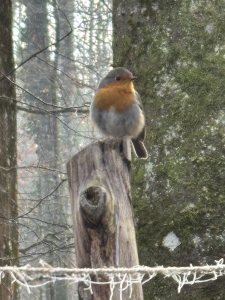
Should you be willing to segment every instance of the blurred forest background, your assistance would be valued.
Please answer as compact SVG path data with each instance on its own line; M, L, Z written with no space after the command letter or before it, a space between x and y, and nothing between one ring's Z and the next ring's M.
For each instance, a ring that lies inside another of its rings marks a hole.
M52 266L75 267L72 225L65 166L67 161L79 150L100 137L94 130L89 120L89 106L99 82L112 66L123 66L130 69L137 78L136 87L141 96L146 115L148 160L142 161L135 159L132 164L132 191L140 264L151 266L179 266L213 264L215 260L225 257L225 172L225 103L224 99L225 83L225 2L221 0L132 0L128 1L112 0L25 0L17 1L1 0L0 9L0 165L0 265L11 264L37 266L41 258ZM177 295L177 285L159 276L144 286L145 300L168 299L208 299L212 300L225 299L223 277L212 282L186 287ZM78 299L75 286L62 282L35 289L30 296L24 287L10 289L10 278L4 278L0 288L0 300L16 299L61 300ZM17 192L14 187L18 177ZM9 46L12 38L13 50Z
M109 69L112 62L112 50L111 46L112 34L111 2L107 0L100 1L92 0L75 1L71 0L48 1L44 0L22 0L12 2L13 23L12 27L13 51L15 65L13 81L16 85L17 123L17 164L18 186L18 215L15 219L16 225L12 231L18 230L19 243L19 265L30 264L34 266L39 264L39 258L55 266L75 267L75 263L71 212L68 189L66 178L66 162L80 149L97 138L88 118L90 104L97 86L102 77ZM77 299L75 289L62 284L56 284L33 290L32 296L28 294L26 288L20 288L20 299L70 299ZM8 258L5 250L1 257ZM4 73L9 73L14 68L10 68ZM7 300L2 296L1 300Z

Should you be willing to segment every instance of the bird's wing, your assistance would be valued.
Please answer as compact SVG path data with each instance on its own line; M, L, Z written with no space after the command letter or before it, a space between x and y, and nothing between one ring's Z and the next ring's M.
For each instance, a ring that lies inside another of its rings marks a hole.
M140 96L136 90L135 92L135 97L136 101L143 112L143 108Z
M137 138L138 140L143 142L145 138L146 130L145 125L142 130L138 136ZM138 104L141 110L143 111L143 109L140 96L136 90L135 93L135 97L136 101Z

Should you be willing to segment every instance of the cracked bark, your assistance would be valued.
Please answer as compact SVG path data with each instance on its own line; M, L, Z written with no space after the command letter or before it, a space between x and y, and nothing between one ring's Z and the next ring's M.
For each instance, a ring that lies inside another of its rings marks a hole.
M131 267L139 264L137 251L130 191L130 154L131 148L128 140L122 140L107 140L90 145L77 154L68 162L67 167L73 218L75 243L75 248L77 260L77 267L83 268L87 267L91 268L114 267ZM80 300L108 300L110 297L110 290L109 285L93 285L93 295L83 289L86 287L81 283L78 288ZM139 300L143 299L142 292L142 288L140 284L135 284L133 287L132 299ZM93 281L103 281L108 280L107 275L95 276L97 275L91 275ZM119 289L115 288L113 295L113 300L119 299ZM128 289L123 292L123 299L129 299L129 291Z

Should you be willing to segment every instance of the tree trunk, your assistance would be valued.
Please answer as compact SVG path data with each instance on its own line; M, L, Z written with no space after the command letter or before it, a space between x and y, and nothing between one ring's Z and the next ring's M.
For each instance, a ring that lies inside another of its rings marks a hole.
M161 1L132 0L128 1L114 0L113 12L114 32L114 67L125 66L137 76L136 87L142 98L147 122L147 147L150 157L145 163L138 161L133 169L132 182L134 207L137 215L137 237L140 263L146 265L183 266L209 264L224 257L225 240L224 236L225 220L224 216L225 186L224 134L225 130L224 119L225 115L224 86L224 54L225 32L224 20L225 1ZM158 276L144 287L146 299L183 299L224 299L224 278L201 284L184 286L179 295L176 285L169 280Z
M15 221L17 214L17 203L16 186L17 182L16 161L17 157L16 134L16 106L13 100L15 97L15 88L6 78L0 81L0 164L0 266L9 265L16 265L18 262L18 230ZM11 0L2 0L0 4L0 64L1 78L13 68L13 55L11 23L12 21L12 5ZM0 300L4 300L17 299L18 294L17 285L11 283L11 279L9 275L6 275L4 279L2 279L0 287ZM14 76L9 77L14 81ZM11 169L8 171L5 169Z
M111 267L132 267L139 264L137 251L130 191L130 147L126 147L126 141L116 140L117 141L98 142L87 147L77 154L68 162L67 167L74 226L75 247L77 262L77 267L83 268L86 267L94 268ZM90 299L97 300L116 300L120 299L119 285L117 285L111 298L109 285L93 285L93 295L91 295L84 284L79 284L79 294L80 300L86 300ZM141 284L134 284L131 300L143 300ZM97 276L92 274L91 276L93 281L108 281L107 275ZM128 288L123 291L123 299L128 299L130 292Z
M58 56L54 55L54 60L51 59L49 51L44 51L27 63L24 67L25 72L21 77L27 85L25 87L34 94L41 98L45 103L57 105L57 80ZM39 164L56 170L58 166L59 145L58 142L58 126L56 117L53 115L37 115L28 116L28 121L33 131L33 138L38 146L36 152L38 156ZM37 51L45 48L50 42L48 27L49 22L48 17L50 14L47 8L48 1L30 0L25 0L25 4L27 8L27 14L25 32L23 36L26 43L26 55L31 55ZM39 206L38 218L41 214L43 220L57 224L61 221L62 214L58 214L62 206L61 199L58 195L58 190L47 198L45 203ZM37 184L37 198L43 198L56 188L59 184L60 179L56 172L41 171L38 178L33 181ZM45 252L47 247L49 253L43 259L50 264L55 266L61 263L59 255L53 243L41 243L40 251ZM59 238L57 226L50 226L43 223L39 227L35 229L39 236L46 236L50 234L53 240L59 241L60 239L64 241L64 235ZM46 299L51 300L61 300L56 290L58 285L64 292L64 299L67 300L66 289L63 289L62 283L56 282L41 288L46 291ZM32 96L25 94L28 103L44 108L47 112L51 106L41 104ZM53 12L56 22L55 30L56 38L59 39L59 25L58 18L56 18L57 8L55 7ZM36 235L32 237L36 240ZM59 244L56 248L60 248ZM42 292L40 287L40 294Z

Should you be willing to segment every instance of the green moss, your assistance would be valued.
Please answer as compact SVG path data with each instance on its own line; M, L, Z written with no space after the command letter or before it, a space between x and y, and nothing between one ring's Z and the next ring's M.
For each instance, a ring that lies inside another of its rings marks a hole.
M115 62L113 66L115 67L119 66L123 66L125 63L126 58L130 51L132 47L131 43L131 39L127 36L124 36L122 40L121 48L122 46L122 48L120 57L117 57L116 63L115 65ZM115 39L113 43L113 47L117 47L116 46L118 43L116 39Z
M212 264L223 256L225 244L225 220L224 216L225 206L225 147L225 102L224 98L225 84L225 66L224 62L225 50L225 1L151 1L139 0L138 5L130 2L126 18L119 20L120 25L116 35L117 47L113 47L116 66L122 63L137 76L136 87L141 96L146 116L147 130L146 143L150 158L145 162L136 160L132 168L132 186L140 263L148 266L163 265L183 266L191 264ZM176 292L176 284L159 276L145 286L145 299L194 299L223 299L223 284L220 279L212 283L184 287L180 295ZM181 244L172 252L164 245L163 240L170 232L174 232ZM127 46L124 51L121 37L126 34ZM135 18L128 13L134 10L134 6L138 8Z

